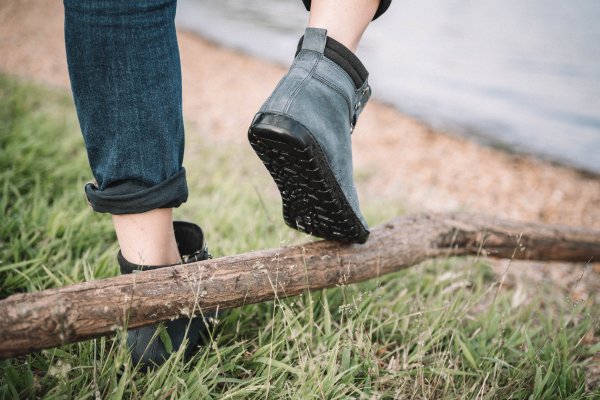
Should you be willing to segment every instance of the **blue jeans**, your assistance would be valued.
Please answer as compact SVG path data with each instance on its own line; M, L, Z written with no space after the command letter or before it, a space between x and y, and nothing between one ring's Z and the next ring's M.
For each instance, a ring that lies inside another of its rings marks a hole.
M158 208L177 207L187 200L188 193L184 168L182 167L184 144L181 71L175 25L176 0L64 0L65 12L65 37L68 66L74 100L90 164L95 181L85 186L86 197L95 211L116 214L140 213ZM387 9L391 0L381 0L376 18ZM311 0L303 0L308 10Z
M68 66L74 100L95 182L86 185L85 192L89 202L95 211L117 214L139 213L158 208L176 207L186 201L188 195L185 172L182 166L184 145L184 131L182 111L182 90L180 61L174 20L176 8L176 0L153 0L133 1L97 0L91 1L65 0L65 37Z

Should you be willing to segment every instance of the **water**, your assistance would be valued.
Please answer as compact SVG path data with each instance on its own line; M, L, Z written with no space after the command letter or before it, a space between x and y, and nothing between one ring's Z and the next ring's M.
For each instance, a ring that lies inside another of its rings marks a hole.
M476 138L481 141L518 152L528 153L600 174L600 22L600 2L596 0L509 0L500 1L436 0L394 0L388 12L369 27L357 53L369 71L375 97L392 104L397 108L426 122L435 128ZM178 24L212 40L257 56L289 64L307 20L307 14L299 0L179 0Z

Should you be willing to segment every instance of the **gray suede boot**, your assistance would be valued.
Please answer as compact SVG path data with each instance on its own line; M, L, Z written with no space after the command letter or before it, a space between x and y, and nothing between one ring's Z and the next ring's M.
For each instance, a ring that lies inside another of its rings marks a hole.
M207 313L202 317L182 318L164 323L164 329L163 334L157 333L160 325L154 325L128 330L127 345L130 350L134 365L140 364L142 371L153 365L158 366L164 363L172 352L177 352L187 337L188 342L185 351L185 358L189 358L201 342L208 337L207 331L211 324L209 319L215 316L213 312ZM173 225L178 248L184 263L191 263L212 258L206 247L202 230L198 225L189 222L175 221ZM119 251L118 262L122 274L127 274L167 267L170 265L156 266L144 266L131 263L124 258ZM163 335L165 331L168 338Z
M343 45L328 37L325 29L307 28L299 46L299 50L290 69L255 116L248 133L250 143L274 179L282 196L284 221L291 227L319 237L350 242L365 243L369 234L367 223L361 213L353 178L351 134L357 120L371 93L367 80L368 73L356 56Z

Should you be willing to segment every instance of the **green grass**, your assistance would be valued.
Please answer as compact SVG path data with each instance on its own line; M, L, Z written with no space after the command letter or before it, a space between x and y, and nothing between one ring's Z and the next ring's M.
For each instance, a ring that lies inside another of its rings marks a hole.
M131 365L124 343L124 334L74 344L0 362L0 398L187 398L344 398L383 399L402 398L563 399L600 398L600 391L585 393L584 370L592 355L600 351L600 345L581 340L591 330L600 335L598 307L584 302L575 306L559 295L551 284L541 283L533 292L526 305L511 307L512 290L501 290L496 300L497 280L483 259L447 259L434 261L365 283L311 293L299 297L237 308L222 315L212 341L186 364L177 353L164 366L143 374ZM66 93L49 90L0 76L0 297L117 275L116 244L109 217L91 212L84 199L82 185L91 178L71 101ZM279 199L269 176L249 149L230 145L215 145L191 130L186 158L191 198L177 213L179 217L201 223L206 232L212 253L219 256L299 242L309 239L286 228L281 221ZM403 212L399 203L371 200L367 192L364 203L368 219L375 224Z

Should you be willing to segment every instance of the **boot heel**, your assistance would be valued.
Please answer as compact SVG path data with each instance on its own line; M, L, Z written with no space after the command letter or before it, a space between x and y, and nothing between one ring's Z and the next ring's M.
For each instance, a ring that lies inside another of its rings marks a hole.
M288 226L303 232L327 239L358 243L363 243L367 240L369 232L356 215L335 178L327 160L316 139L303 125L286 115L271 113L258 113L254 119L248 133L249 142L273 178L281 194L284 220Z

